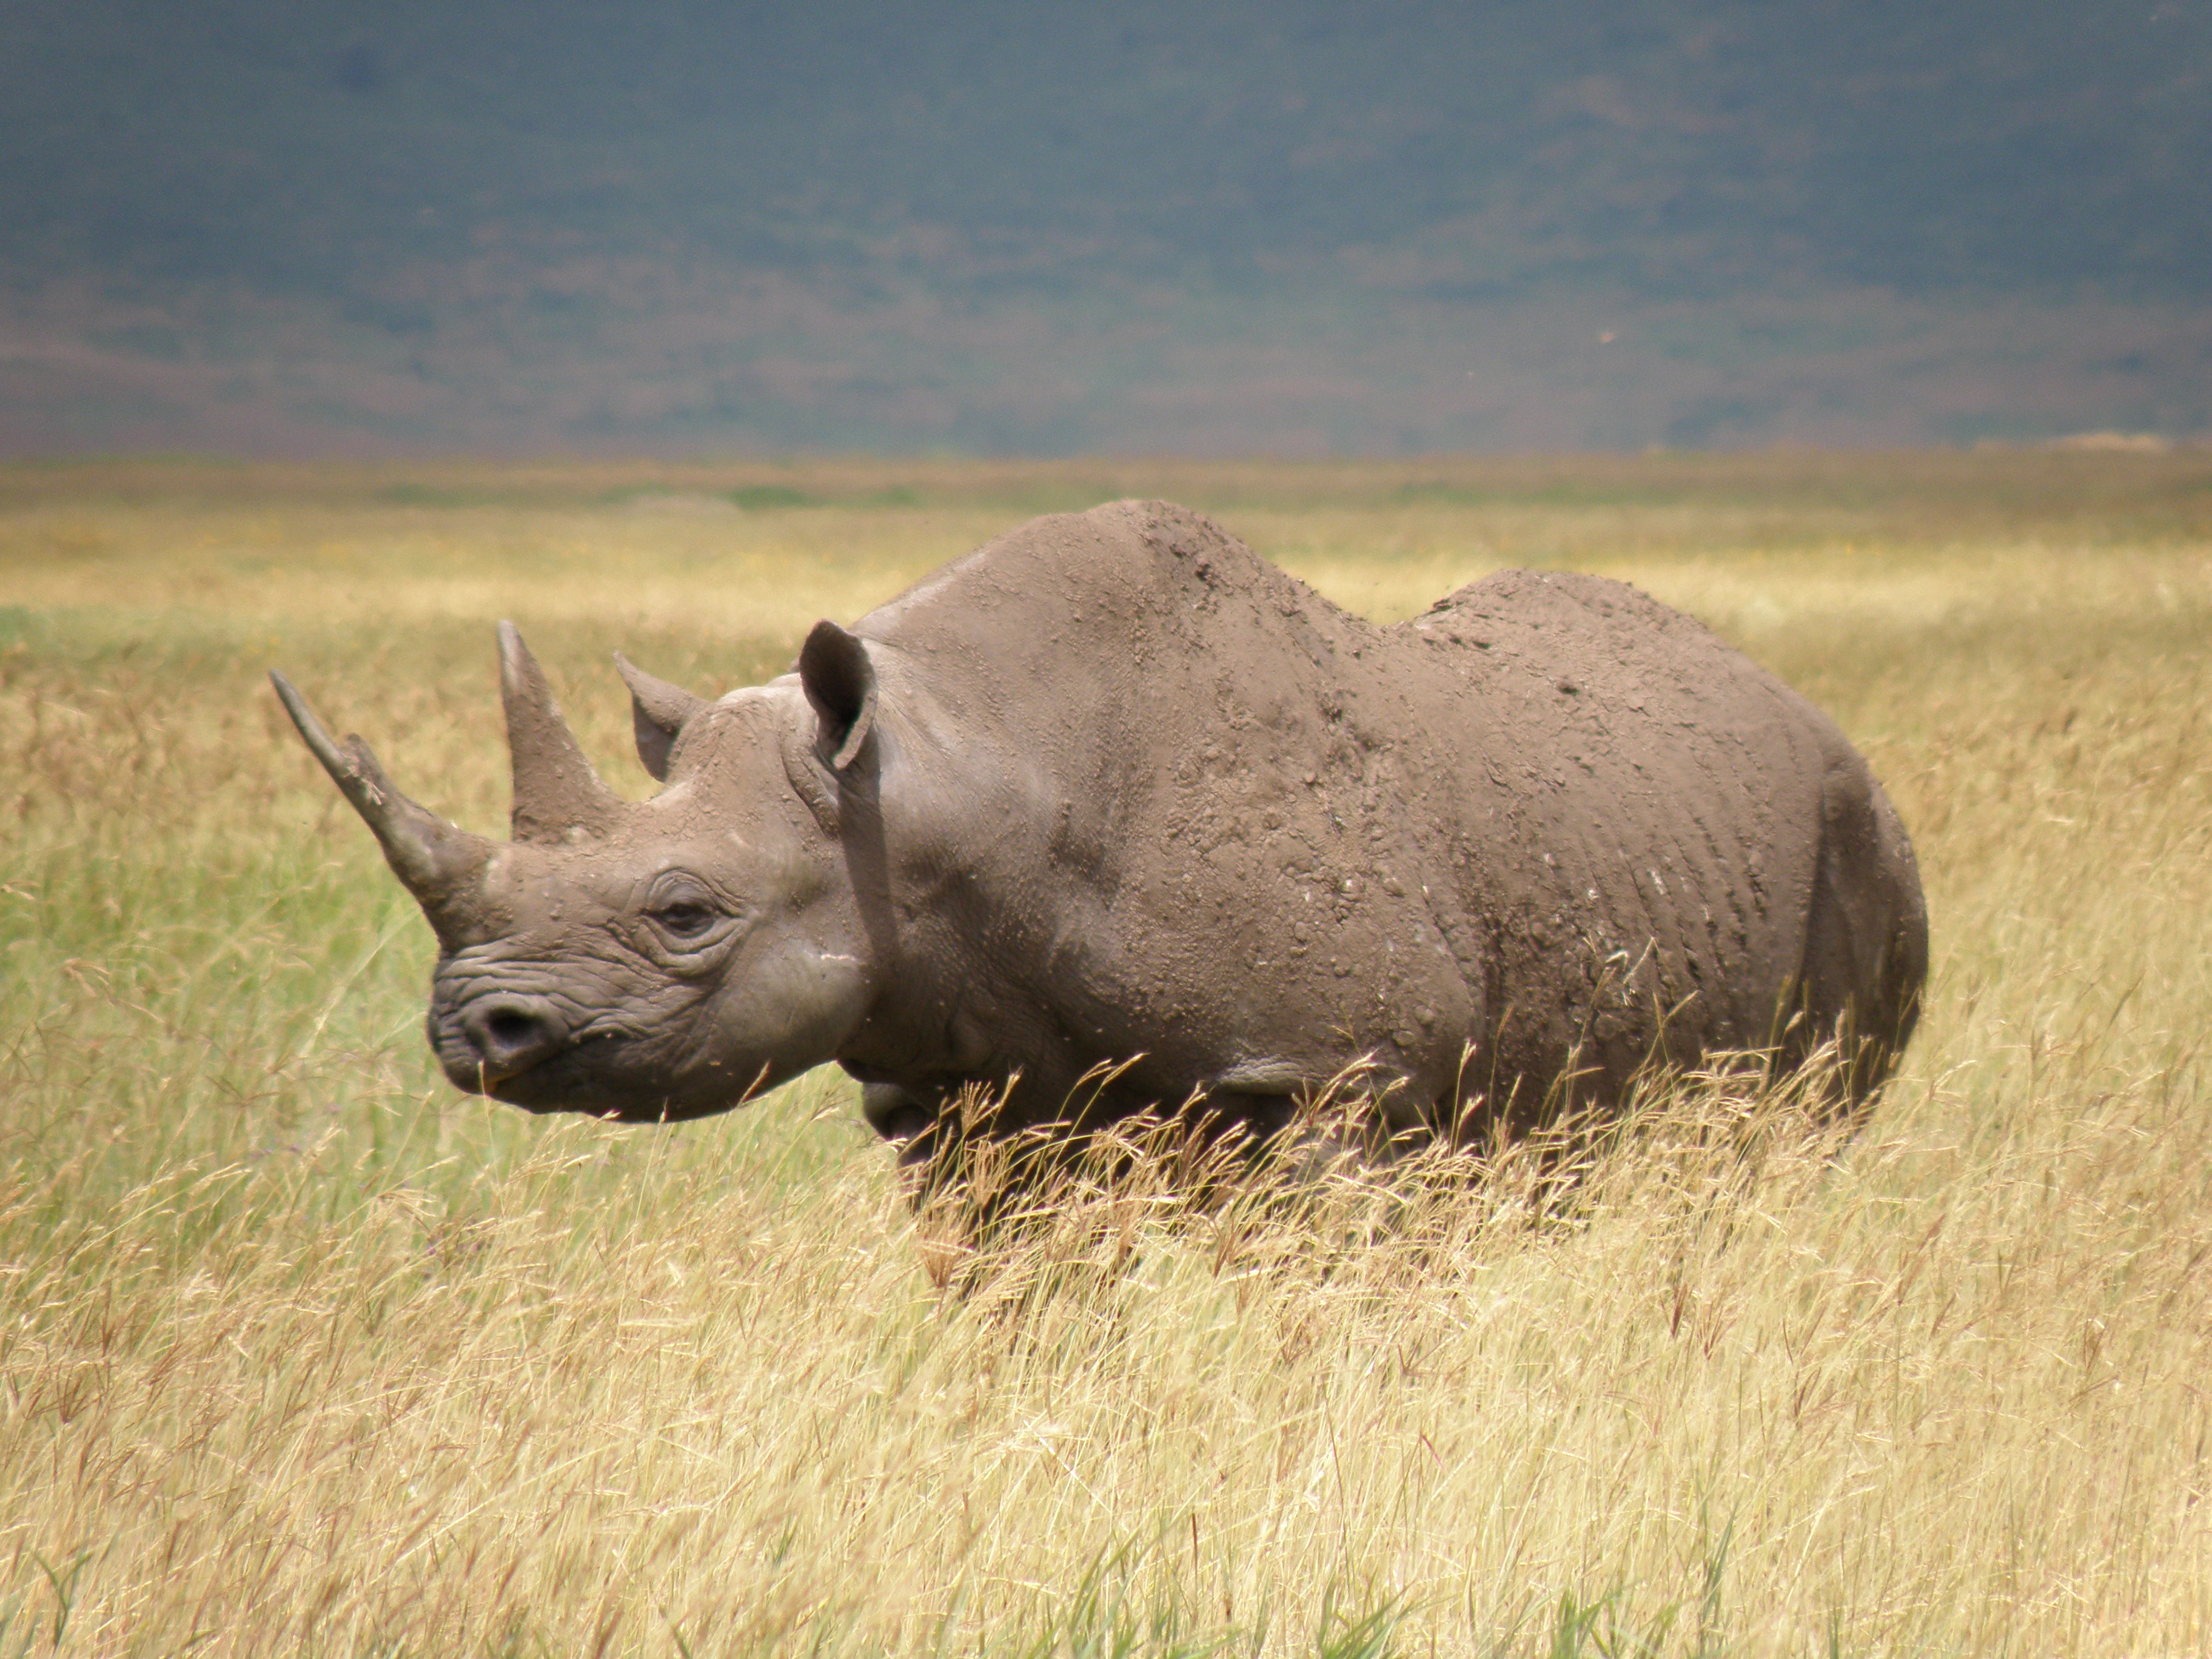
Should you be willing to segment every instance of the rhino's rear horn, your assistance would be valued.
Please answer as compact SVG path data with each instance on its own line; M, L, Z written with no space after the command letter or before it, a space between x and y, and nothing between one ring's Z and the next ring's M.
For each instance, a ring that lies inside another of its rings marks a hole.
M640 761L653 777L665 782L674 742L686 723L709 705L703 698L638 669L618 650L613 656L619 672L632 692L634 729Z
M520 842L562 842L577 833L600 835L611 827L624 804L601 781L577 744L552 696L543 672L511 622L499 623L502 696L509 741L513 780L512 834Z
M283 674L272 671L270 678L282 703L312 752L376 836L394 872L421 904L440 939L450 946L465 930L474 915L481 874L491 852L491 843L440 818L412 801L393 786L364 740L349 733L342 744L333 741L303 697Z

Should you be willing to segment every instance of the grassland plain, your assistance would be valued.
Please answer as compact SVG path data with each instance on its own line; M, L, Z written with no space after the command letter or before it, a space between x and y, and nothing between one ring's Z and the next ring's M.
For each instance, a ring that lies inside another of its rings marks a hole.
M0 1654L1695 1653L2184 1654L2212 1645L2212 453L1794 456L1313 465L824 464L291 471L161 463L0 468ZM1923 1031L1869 1123L1841 1147L1792 1131L1787 1110L1687 1087L1547 1210L1528 1162L1414 1188L1384 1224L1354 1183L1286 1218L1259 1201L1181 1218L1142 1185L1097 1195L948 1294L929 1270L949 1246L910 1215L843 1082L817 1073L738 1115L663 1132L534 1120L451 1093L417 1034L429 938L359 827L286 729L262 673L281 663L422 799L483 830L505 807L490 622L520 622L611 780L642 792L608 648L708 692L778 672L817 615L848 618L1027 514L1123 494L1187 499L1349 606L1389 619L1502 564L1567 565L1623 576L1709 620L1821 702L1868 752L1915 833L1931 892L1937 963Z

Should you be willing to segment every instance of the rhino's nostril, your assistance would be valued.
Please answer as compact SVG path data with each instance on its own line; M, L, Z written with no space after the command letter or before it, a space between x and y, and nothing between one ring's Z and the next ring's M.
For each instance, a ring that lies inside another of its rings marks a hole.
M526 1047L536 1038L538 1030L538 1023L526 1014L513 1010L501 1010L490 1015L485 1022L485 1029L493 1046L505 1049L519 1049Z
M551 1006L538 999L503 996L469 1009L460 1022L481 1067L501 1077L513 1076L562 1049L567 1043L566 1026Z

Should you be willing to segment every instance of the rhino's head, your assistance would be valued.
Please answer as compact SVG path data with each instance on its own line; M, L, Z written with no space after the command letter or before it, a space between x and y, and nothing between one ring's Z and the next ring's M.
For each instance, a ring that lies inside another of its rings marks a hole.
M429 1041L452 1083L535 1111L572 1110L642 1122L717 1113L833 1056L866 1014L873 977L838 823L860 756L872 744L874 678L860 641L825 622L809 638L798 675L710 703L617 661L631 689L641 758L665 787L641 804L622 800L599 780L563 721L538 667L510 624L501 625L501 683L513 767L513 840L503 842L469 835L397 791L358 736L335 744L290 683L272 674L280 697L309 747L379 838L392 868L423 908L441 945L428 1022Z

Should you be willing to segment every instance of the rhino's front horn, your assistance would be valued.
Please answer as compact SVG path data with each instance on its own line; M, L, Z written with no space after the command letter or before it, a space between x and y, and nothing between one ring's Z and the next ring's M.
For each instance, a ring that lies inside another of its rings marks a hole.
M370 749L358 735L348 734L343 744L334 742L300 693L280 672L270 675L277 695L302 738L334 781L378 837L391 868L419 902L441 941L452 945L474 917L480 877L493 844L463 830L414 803L392 784Z
M576 834L601 835L612 825L624 804L599 777L568 727L543 673L511 622L499 626L502 699L506 714L513 776L512 835L516 841L558 843Z

